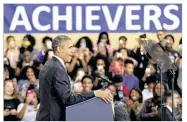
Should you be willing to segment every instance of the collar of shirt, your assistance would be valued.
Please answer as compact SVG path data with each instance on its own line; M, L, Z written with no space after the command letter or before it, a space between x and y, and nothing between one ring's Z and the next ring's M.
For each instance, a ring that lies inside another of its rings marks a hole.
M172 108L168 105L165 106L169 109L169 110L172 114Z
M64 61L62 59L55 55L52 56L56 58L57 58L64 67L66 70L67 71Z

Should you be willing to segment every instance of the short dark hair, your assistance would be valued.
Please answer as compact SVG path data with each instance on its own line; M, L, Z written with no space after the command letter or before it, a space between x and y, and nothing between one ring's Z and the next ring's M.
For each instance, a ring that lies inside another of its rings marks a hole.
M29 42L30 42L32 47L35 45L35 41L36 41L34 36L33 36L29 34L28 34L24 36L24 39L27 38Z
M154 85L157 81L157 77L154 75L152 75L146 78L146 80L147 85L148 85L152 83L154 83Z
M42 39L42 43L45 44L46 40L50 40L52 43L52 38L48 36L46 36Z
M165 34L165 31L163 30L157 30L157 34L159 32L164 32Z
M127 37L125 36L121 36L120 35L119 40L122 40L127 41Z
M52 42L52 48L54 52L55 53L58 46L63 42L69 40L71 40L68 36L64 35L60 35L56 37L55 37Z
M165 103L167 102L168 98L171 98L172 96L172 91L169 91L164 97L164 99L163 99ZM180 96L178 92L176 90L175 92L174 90L173 95L176 94Z
M83 84L83 80L86 78L89 78L92 82L93 84L93 77L90 75L84 75L81 81Z
M12 35L8 36L6 39L6 42L9 43L8 39L9 41L9 38L13 38L15 40L14 36L10 36Z
M143 34L138 37L142 38L147 38L146 34Z
M170 35L166 35L164 39L168 39L166 38L171 37L173 41L174 44L175 40L175 39L173 35L169 34Z
M127 61L126 59L124 63L126 67L127 64L134 64L132 60L127 59Z

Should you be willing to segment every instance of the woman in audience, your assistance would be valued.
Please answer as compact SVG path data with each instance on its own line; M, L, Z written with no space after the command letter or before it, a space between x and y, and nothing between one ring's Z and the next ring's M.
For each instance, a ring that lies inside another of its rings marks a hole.
M35 44L35 40L36 41L34 37L35 36L30 35L26 35L23 37L22 44L22 45L20 49L20 60L23 60L24 54L25 51L28 50L31 52L31 56L33 60L36 60L39 54L39 51L38 50L34 48Z
M20 78L21 80L23 76L21 75L25 72L22 71L24 67L29 66L31 66L35 68L39 71L41 67L41 64L37 61L32 59L31 54L31 52L27 50L27 51L24 52L24 59L19 62L18 62L16 70L16 76L18 77L18 81Z
M147 88L146 79L151 76L152 76L156 79L154 81L161 79L160 78L160 76L157 72L157 68L156 64L149 63L146 68L143 76L140 81L139 86L140 84L140 89L143 90L145 88Z
M112 56L114 49L111 45L110 42L109 36L107 32L101 32L99 35L97 42L97 45L93 47L95 48L93 49L94 51L94 56L95 56L99 53L104 55L108 57L112 57Z
M6 57L4 57L4 69L5 77L4 77L6 80L11 79L15 79L15 70L10 66L10 62L8 58Z
M141 120L144 121L157 121L160 119L157 116L159 107L164 103L162 102L164 97L168 92L168 90L167 86L163 83L162 84L159 82L157 82L154 87L153 92L153 98L147 99L144 103L141 113Z
M146 81L147 88L146 88L142 91L143 97L143 102L148 99L152 98L153 96L153 89L156 82L157 81L155 76L149 76L148 78L147 76L145 83Z
M140 113L143 105L142 101L143 103L143 98L142 93L141 91L135 88L133 88L130 92L129 97L129 101L131 102L128 102L127 107L128 105L128 110L130 114L131 121L140 121Z
M79 68L83 68L86 73L87 71L87 63L85 59L83 51L85 49L80 48L82 49L75 49L75 53L73 53L73 55L72 59L70 63L66 63L65 65L66 65L69 76L73 79L76 74L76 73Z
M78 48L88 48L91 53L93 53L93 47L91 39L87 36L84 36L82 37L77 41L76 46Z
M17 89L14 84L12 80L6 80L4 83L4 121L16 121L18 120L17 115L17 108L20 102L17 97Z
M27 73L24 74L26 75L26 79L19 80L18 85L18 87L22 97L23 97L24 100L26 96L26 91L27 91L30 85L34 85L33 86L37 94L39 94L39 80L36 72L34 68L29 66L26 67L22 70Z
M6 40L7 44L7 48L5 48L4 55L6 57L9 59L11 68L15 69L17 65L18 60L19 62L19 57L20 53L19 49L16 44L15 38L12 36L8 36Z
M28 88L26 96L24 103L20 103L18 107L17 114L20 120L23 121L35 121L37 112L39 108L39 104L38 104L39 102L37 96L37 95L32 87Z
M93 79L91 75L85 75L84 77L83 75L82 82L83 88L83 92L86 93L91 92L93 87Z

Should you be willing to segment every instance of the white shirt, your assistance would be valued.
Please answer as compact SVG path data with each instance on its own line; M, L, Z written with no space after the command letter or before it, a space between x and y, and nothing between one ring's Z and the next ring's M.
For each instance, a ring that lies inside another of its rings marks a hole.
M22 121L35 121L37 113L37 111L35 111L34 106L35 105L27 105L27 107L23 117L21 120ZM24 107L24 103L20 103L18 106L17 111L18 114L22 109ZM37 109L39 109L40 104L38 104Z
M143 97L143 101L147 100L148 99L153 97L153 92L151 92L147 89L144 89L142 92Z
M67 71L64 61L62 59L55 55L52 56L56 58L59 60L66 70Z
M168 105L165 106L169 109L169 110L172 114L172 108Z

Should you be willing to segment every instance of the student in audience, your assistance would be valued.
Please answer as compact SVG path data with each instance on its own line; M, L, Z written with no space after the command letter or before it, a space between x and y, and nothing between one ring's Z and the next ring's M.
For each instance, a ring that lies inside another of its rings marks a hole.
M39 101L37 97L37 95L32 87L31 87L29 88L28 88L26 97L24 103L20 103L17 110L17 114L20 120L23 121L35 121L36 119L36 115L39 108Z
M26 75L26 79L23 79L19 80L18 85L18 87L22 97L23 97L24 100L26 96L26 91L27 91L30 85L31 85L33 86L36 93L39 94L39 81L38 77L34 68L30 66L25 67L23 70L23 71L27 73L24 74Z
M18 121L17 114L17 108L20 102L17 97L18 93L17 95L17 89L14 84L12 80L6 80L4 83L4 121Z
M119 58L118 59L114 59L111 63L109 68L109 72L113 73L112 74L112 76L118 75L122 75L123 74L125 69L124 64L124 63L123 59Z
M95 56L99 53L104 55L108 57L112 57L112 54L114 50L115 49L111 46L109 36L107 32L101 32L99 35L97 42L97 45L92 48L94 48L93 51L94 49L94 54Z
M120 36L118 40L119 40L119 49L122 48L126 48L127 46L126 47L127 43L127 37L125 36Z
M128 105L128 110L130 114L131 121L140 121L140 113L142 108L143 100L142 92L139 90L135 88L131 89L131 90L129 94L129 101L130 101L132 102L128 102L127 107Z
M76 74L76 73L79 68L83 68L86 73L87 71L87 63L84 59L84 53L82 53L82 50L75 48L76 52L75 50L76 53L73 54L73 57L70 63L66 63L65 65L66 65L69 76L73 79Z
M149 60L147 54L146 50L143 48L144 47L140 45L140 41L141 39L145 39L146 38L146 34L143 34L142 36L141 34L138 40L138 46L134 48L134 53L135 53L133 58L138 62L137 68L136 66L135 69L134 74L140 79L143 77L145 70Z
M180 102L179 100L180 98L180 94L179 96L178 92L175 91L173 95L174 99L174 101L172 101L172 92L170 92L167 94L166 95L164 101L164 102L166 105L162 107L160 107L160 109L158 111L158 118L162 121L177 121L177 119L176 110L175 112L172 108L172 102L174 106L174 109L176 109Z
M139 83L140 87L141 91L142 90L147 87L146 83L146 79L151 76L153 76L155 79L155 81L160 79L160 74L157 73L157 65L155 64L149 63L146 68L145 71L144 75L143 76L140 81L140 85Z
M93 85L93 79L91 75L84 75L81 81L83 86L83 92L87 93L92 91Z
M120 48L118 51L118 55L117 53L118 57L119 57L123 59L123 61L128 60L132 60L134 64L135 68L137 66L138 62L133 58L129 57L128 52L129 51L125 48Z
M34 37L35 36L30 35L26 35L23 37L22 44L22 45L20 49L20 60L23 60L24 56L24 52L27 50L29 50L31 52L31 56L33 60L37 60L38 54L39 56L39 51L38 50L34 48L35 44L35 40L36 41Z
M144 88L143 92L142 90L143 98L143 102L147 100L148 99L152 98L153 96L153 89L155 84L157 80L155 76L149 76L148 78L147 76L145 83L146 81L147 87L148 88Z
M48 49L47 51L46 49L45 55L43 59L42 65L43 64L44 65L47 61L51 59L54 54L53 50L52 49Z
M6 57L4 57L4 76L5 74L4 80L7 79L7 80L10 79L15 79L15 71L10 65L9 59Z
M164 96L168 93L168 89L166 85L164 84L166 83L162 83L162 84L159 82L157 82L154 87L153 92L153 98L147 99L144 103L141 113L141 120L144 121L158 121L159 119L157 115L158 115L158 111L159 107L163 104L163 102L161 104L161 100L162 102L163 100Z
M88 48L91 53L93 53L93 47L91 39L87 36L84 36L82 37L77 41L76 46L78 48Z
M40 51L39 56L38 54L38 59L37 60L41 63L45 62L44 61L45 56L47 51L50 50L52 50L52 38L48 36L45 36L42 40L43 45L44 49Z
M12 36L8 36L6 40L7 45L7 49L6 47L4 51L4 56L8 58L9 59L11 68L15 69L19 60L19 58L20 52L18 47L17 47L15 38Z
M164 41L165 36L165 32L162 30L158 30L156 34L159 42L158 44L162 47L163 50L165 46L165 39Z
M139 89L139 81L137 77L133 74L134 68L134 66L133 61L129 60L126 60L125 63L125 71L123 75L122 74L123 82L123 90L126 96L129 96L129 93L132 88L136 88Z
M77 81L73 83L72 90L73 93L82 93L83 91L83 86L81 81Z
M22 69L27 66L31 66L38 70L39 72L41 65L38 61L32 59L31 54L31 52L27 50L24 52L24 59L22 60L19 61L21 62L18 62L16 70L16 75L18 78L19 79L23 78L22 77L22 72L23 74Z
M179 93L180 91L180 89L177 84L177 80L179 71L178 67L180 66L178 65L177 64L177 63L180 59L181 55L180 57L179 51L178 53L173 47L174 43L175 43L175 39L173 35L166 35L164 39L165 39L166 42L165 51L168 56L173 64L177 66L177 70L175 72L174 85L175 83L174 88L174 89L178 91ZM171 88L172 90L172 77L174 76L172 76L170 71L169 70L164 78L163 76L163 81L168 84L170 90Z

